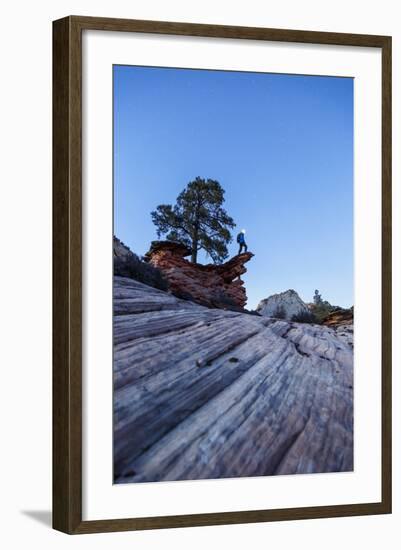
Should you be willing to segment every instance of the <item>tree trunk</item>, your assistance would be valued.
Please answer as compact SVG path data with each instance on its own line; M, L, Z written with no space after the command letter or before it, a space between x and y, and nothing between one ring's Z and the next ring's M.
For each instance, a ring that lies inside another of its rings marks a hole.
M196 263L197 262L198 244L198 233L196 229L195 231L195 235L192 242L192 248L191 261L192 263Z
M194 225L194 229L192 241L192 249L191 262L196 264L197 260L198 245L199 235L199 204L196 211L196 215Z

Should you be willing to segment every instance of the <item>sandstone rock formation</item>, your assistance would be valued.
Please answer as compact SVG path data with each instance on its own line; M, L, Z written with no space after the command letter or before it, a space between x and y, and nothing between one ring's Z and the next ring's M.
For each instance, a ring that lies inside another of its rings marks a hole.
M322 322L323 325L335 327L345 326L349 325L353 325L354 319L353 308L347 309L338 308L338 309L328 314L326 318Z
M114 287L114 473L116 483L254 476L322 472L343 472L353 470L353 378L352 325L336 328L291 322L219 309L206 308L127 278L116 276Z
M190 250L182 244L169 241L155 241L146 255L150 264L160 270L169 283L169 289L175 295L192 301L205 306L226 309L243 309L247 300L244 284L240 277L247 271L244 264L252 258L253 254L249 252L238 255L220 265L209 264L205 265L192 263L185 258L191 254Z
M125 259L132 256L136 256L137 257L122 241L115 236L113 238L113 254L114 258L120 258Z
M275 294L261 301L255 310L262 315L268 317L282 318L290 321L294 315L309 314L309 309L299 296L296 291L291 289L278 294Z

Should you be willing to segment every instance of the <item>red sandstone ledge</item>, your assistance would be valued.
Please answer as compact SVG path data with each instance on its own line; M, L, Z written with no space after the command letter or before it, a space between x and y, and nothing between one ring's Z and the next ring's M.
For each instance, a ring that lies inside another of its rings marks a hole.
M240 277L247 271L244 265L254 256L250 251L233 257L228 261L220 265L210 264L205 265L191 262L184 259L192 253L184 244L168 241L154 241L146 255L148 262L161 270L168 282L170 289L175 295L183 297L205 306L226 309L243 309L247 301L246 291L243 282Z

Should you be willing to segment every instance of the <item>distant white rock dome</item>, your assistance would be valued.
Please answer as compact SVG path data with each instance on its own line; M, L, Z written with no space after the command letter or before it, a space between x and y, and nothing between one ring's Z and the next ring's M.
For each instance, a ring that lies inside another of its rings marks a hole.
M307 306L299 296L295 290L290 289L284 292L273 295L261 301L255 310L262 315L268 317L276 317L291 320L294 315L298 315L302 313L309 313L309 310Z

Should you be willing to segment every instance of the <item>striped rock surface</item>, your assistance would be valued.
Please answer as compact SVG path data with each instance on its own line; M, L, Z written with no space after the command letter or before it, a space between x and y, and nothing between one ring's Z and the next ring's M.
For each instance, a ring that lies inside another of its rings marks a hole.
M336 328L296 323L218 309L211 309L185 301L127 278L114 277L114 481L118 483L349 471L353 469L353 326Z

